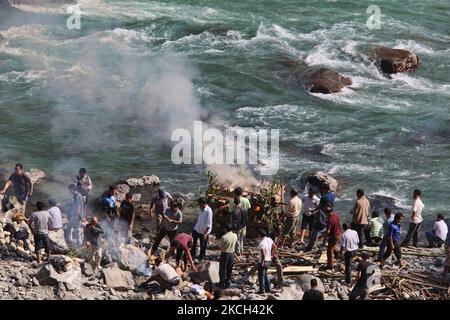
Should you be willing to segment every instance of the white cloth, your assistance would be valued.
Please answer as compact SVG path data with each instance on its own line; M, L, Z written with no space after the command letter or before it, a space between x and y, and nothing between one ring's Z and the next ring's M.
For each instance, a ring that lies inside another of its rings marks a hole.
M258 245L258 248L264 252L264 257L266 262L268 262L272 260L271 251L272 253L272 245L274 244L273 240L269 237L265 236L262 240ZM262 256L260 253L259 262L262 262Z
M421 223L423 220L422 215L422 211L424 207L424 205L420 198L418 198L414 200L412 210L413 211L416 213L414 217L415 218L410 221L416 224Z
M341 247L344 248L344 252L353 251L358 249L359 247L359 239L358 234L355 230L349 229L347 229L343 234L343 235L341 239Z
M435 222L432 230L433 230L434 235L438 237L442 240L445 241L447 237L448 231L448 227L444 220L440 220Z
M52 226L53 229L61 228L63 227L62 222L61 212L59 208L55 206L54 206L49 209L48 210L48 211L52 217L53 221Z
M317 207L320 202L320 198L315 195L314 194L312 198L310 198L309 195L303 198L303 200L304 212L306 216L311 216L313 210Z
M205 233L207 229L209 229L207 233L208 234L210 234L212 229L212 221L213 213L211 208L207 205L201 210L200 211L197 220L197 221L194 227L194 230L201 234Z

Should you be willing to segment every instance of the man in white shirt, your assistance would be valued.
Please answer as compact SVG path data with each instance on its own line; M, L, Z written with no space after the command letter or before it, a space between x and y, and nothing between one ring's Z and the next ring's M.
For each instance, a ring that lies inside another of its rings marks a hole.
M445 241L447 237L448 231L448 227L444 220L445 218L443 214L437 214L437 219L431 231L426 232L426 236L429 243L429 247L432 248L436 248L436 247L440 248Z
M359 238L358 233L354 230L350 229L349 225L344 222L343 227L344 232L341 239L341 252L344 252L345 270L346 283L351 284L352 260L357 254L359 246Z
M304 238L309 235L313 227L314 221L314 217L313 212L318 206L320 202L320 198L316 196L314 191L311 187L308 191L308 196L303 198L303 204L304 212L302 217L301 228L301 234L300 243L304 244Z
M52 198L48 200L50 207L47 211L49 212L52 217L53 221L51 228L51 231L57 231L63 228L62 221L61 212L59 208L57 207L57 203L55 199Z
M267 236L267 233L265 229L261 228L258 232L259 236L260 236L261 240L258 245L258 249L260 250L260 255L258 265L258 270L259 290L258 294L264 294L264 292L269 293L271 292L269 279L267 273L270 266L272 260L272 256L275 252L276 248L275 244L271 238Z
M172 287L178 285L180 281L180 276L172 266L167 263L163 263L159 257L155 261L155 266L153 270L150 278L141 285L145 285L153 281L156 281L164 289L168 290L172 290Z
M193 244L191 251L192 258L196 258L196 251L197 241L200 240L200 251L199 260L204 259L206 255L206 251L209 234L211 233L212 229L212 222L213 214L212 209L208 206L205 197L198 198L198 204L200 209L197 220L192 232Z
M404 240L401 244L401 248L402 247L408 246L411 236L413 239L413 246L418 248L419 233L420 227L423 220L422 216L422 212L424 205L421 199L421 191L417 189L413 191L413 195L414 203L413 201L411 220L407 234Z

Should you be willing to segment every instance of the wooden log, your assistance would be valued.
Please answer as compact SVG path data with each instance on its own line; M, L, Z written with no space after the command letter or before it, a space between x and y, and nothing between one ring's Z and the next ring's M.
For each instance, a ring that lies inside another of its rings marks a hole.
M309 272L315 272L319 269L317 269L312 266L288 266L283 269L283 273L286 274L295 274ZM276 269L274 268L269 268L268 271L268 273L276 273Z

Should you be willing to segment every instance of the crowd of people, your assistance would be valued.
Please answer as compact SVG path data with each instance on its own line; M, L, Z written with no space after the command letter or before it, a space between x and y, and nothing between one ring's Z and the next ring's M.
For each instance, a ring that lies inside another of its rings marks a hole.
M367 294L367 280L373 272L376 261L382 270L390 256L394 254L399 265L403 266L402 247L408 246L412 238L413 246L418 247L424 207L421 190L413 190L413 201L407 234L401 242L401 227L405 214L398 212L394 214L390 208L384 208L384 220L378 211L370 211L370 203L361 188L356 191L356 201L350 213L351 221L342 222L339 214L334 210L335 196L329 185L323 184L320 197L311 188L303 199L295 188L290 190L290 199L286 207L281 206L282 230L275 228L259 228L258 233L258 243L256 248L259 254L259 259L248 273L248 277L258 272L259 294L270 293L272 289L268 274L269 268L274 265L277 276L276 286L284 286L283 269L278 253L279 248L295 246L305 253L317 249L326 250L327 262L325 268L335 273L337 264L343 263L346 283L353 288L349 299L365 298ZM166 236L170 243L169 253L163 258L157 256L154 269L148 282L157 281L163 289L178 285L190 265L192 272L198 272L198 265L207 258L208 241L211 234L215 235L220 253L219 264L219 288L229 288L233 281L234 261L244 254L247 245L246 234L251 203L240 187L235 188L233 201L228 206L229 220L218 229L213 231L213 211L205 197L197 199L198 215L191 233L180 233L179 228L183 221L182 202L160 187L151 200L149 214L156 222L156 236L148 253L149 257L158 253L161 242ZM56 199L50 198L47 205L39 200L36 205L37 210L28 219L29 232L33 233L37 262L41 261L40 251L44 248L48 259L51 253L48 232L63 230L69 243L85 247L88 261L94 270L99 269L102 257L100 239L104 237L109 240L120 238L125 244L130 242L135 219L135 207L132 193L128 193L118 202L115 186L111 186L103 198L104 218L101 225L98 218L92 215L88 217L88 200L93 184L85 168L81 168L78 175L68 189L73 198L68 210L68 222L64 225ZM450 241L445 216L439 213L432 229L425 233L430 247L440 247L445 244L446 259L444 275L448 275L450 263ZM24 208L33 191L33 184L24 171L22 164L17 164L15 170L0 193L5 193L10 185L14 184L14 194ZM323 295L316 288L318 282L313 279L310 290L304 294L304 299L323 299ZM379 246L377 258L372 262L363 246ZM352 279L352 269L356 266L357 276ZM176 262L173 266L167 262L174 256ZM299 238L296 232L300 225Z

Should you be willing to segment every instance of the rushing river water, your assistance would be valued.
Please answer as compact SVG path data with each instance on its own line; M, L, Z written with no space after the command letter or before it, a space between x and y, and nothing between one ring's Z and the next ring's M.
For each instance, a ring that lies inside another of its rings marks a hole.
M450 71L449 2L445 0L423 1L376 1L381 10L380 29L370 30L365 23L370 15L366 11L372 1L291 1L147 1L87 0L78 2L81 10L81 30L67 29L67 5L39 6L18 6L27 16L19 16L0 5L0 32L5 38L0 44L0 163L9 164L19 161L57 175L73 175L79 167L86 166L95 180L98 192L109 183L118 179L146 174L157 174L170 191L196 192L204 168L196 166L177 166L171 163L169 140L171 130L206 116L213 123L233 127L276 128L281 130L281 159L279 176L286 180L306 170L320 169L342 178L345 183L340 193L340 199L352 199L356 187L363 187L367 193L393 196L408 206L413 188L423 189L427 219L440 210L445 212L450 199L446 192L450 187ZM306 94L290 77L286 61L300 61L332 68L353 80L352 88L334 95ZM388 80L366 59L370 46L379 45L408 49L419 55L422 64L414 74L397 74ZM337 208L346 213L349 208Z

